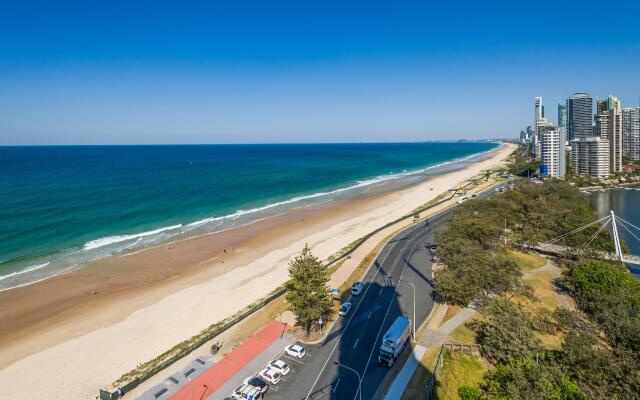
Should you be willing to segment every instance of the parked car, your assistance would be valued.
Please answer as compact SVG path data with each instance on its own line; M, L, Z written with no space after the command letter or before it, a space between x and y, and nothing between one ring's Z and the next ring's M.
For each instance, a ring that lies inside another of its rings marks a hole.
M288 364L283 361L279 359L273 361L269 363L268 367L276 371L282 375L282 376L286 376L290 371L290 368Z
M274 385L279 383L282 377L280 373L273 369L272 369L268 366L262 370L259 374L262 379L268 383Z
M352 290L351 288L352 295L359 295L362 291L364 287L364 285L362 282L358 281L352 285Z
M247 385L256 388L260 390L260 392L264 393L268 390L269 386L268 386L267 382L260 377L259 376L255 376L255 377L249 379L244 383Z
M346 302L342 304L339 310L339 315L345 317L343 316L347 316L349 312L352 307L352 303L350 302Z
M263 396L262 397L262 392L260 389L244 384L234 389L232 396L234 399L243 400L262 400Z
M293 345L290 345L285 347L284 351L287 355L298 358L303 358L305 355L305 351L303 347L297 344Z

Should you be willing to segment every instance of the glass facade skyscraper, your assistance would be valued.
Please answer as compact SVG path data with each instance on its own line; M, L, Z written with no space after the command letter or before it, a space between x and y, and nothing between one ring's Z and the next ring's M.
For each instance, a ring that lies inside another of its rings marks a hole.
M575 93L567 99L566 109L567 115L567 132L568 140L571 141L575 139L585 139L593 136L593 130L592 126L593 116L593 99L588 93Z

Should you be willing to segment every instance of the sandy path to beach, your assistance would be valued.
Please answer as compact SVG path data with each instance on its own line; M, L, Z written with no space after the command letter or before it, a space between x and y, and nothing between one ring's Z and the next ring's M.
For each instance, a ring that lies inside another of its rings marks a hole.
M107 385L137 365L154 357L213 323L229 316L262 297L283 283L287 278L287 263L307 242L317 256L325 258L354 240L390 221L408 213L437 195L471 178L483 170L498 164L513 151L514 146L506 145L495 151L485 160L470 164L465 169L432 178L421 184L372 200L375 207L355 207L352 214L342 212L339 221L327 226L327 219L317 220L310 218L304 228L286 232L286 244L280 235L259 245L256 249L244 246L235 262L232 256L226 259L223 273L211 275L211 279L191 281L188 286L165 294L158 301L156 292L150 305L138 296L133 303L144 305L132 312L125 296L111 304L101 326L88 329L81 316L65 320L63 325L52 327L62 338L66 332L69 338L17 361L0 371L0 399L82 399L95 398L99 388ZM42 347L42 341L47 342L47 330L29 338L28 345ZM120 306L125 317L117 318ZM99 320L101 315L92 315Z

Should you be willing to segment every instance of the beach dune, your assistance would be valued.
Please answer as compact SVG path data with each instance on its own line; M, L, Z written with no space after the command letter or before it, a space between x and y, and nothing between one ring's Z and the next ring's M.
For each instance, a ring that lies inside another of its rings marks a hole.
M100 387L106 386L123 374L210 325L231 315L266 295L287 280L287 263L307 242L318 257L326 258L351 242L388 222L404 215L449 189L502 162L514 149L513 145L506 144L476 161L466 163L463 168L434 177L410 187L295 210L242 227L156 247L132 255L111 257L74 272L32 285L0 293L0 399L66 399L95 398Z

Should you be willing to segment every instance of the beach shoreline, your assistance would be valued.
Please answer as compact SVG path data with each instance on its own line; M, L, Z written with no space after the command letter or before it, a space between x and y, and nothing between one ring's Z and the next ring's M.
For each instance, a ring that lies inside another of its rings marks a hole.
M0 293L0 369L0 397L7 393L17 393L29 398L38 390L49 395L55 390L63 398L94 397L99 386L108 384L125 372L260 298L284 282L287 276L286 265L291 256L299 251L304 243L309 243L316 255L325 258L372 230L411 211L438 195L504 160L513 150L513 145L505 145L487 154L483 160L469 163L464 168L432 177L415 185L296 209L243 226L166 244L123 256L114 256L94 262L90 266L31 285ZM15 378L26 372L43 382L42 388L36 389Z

